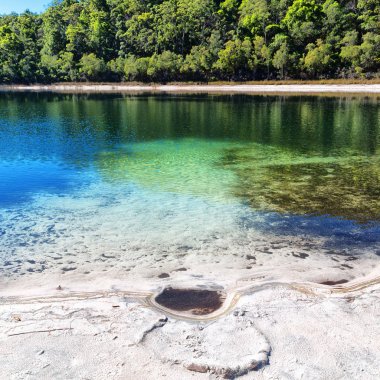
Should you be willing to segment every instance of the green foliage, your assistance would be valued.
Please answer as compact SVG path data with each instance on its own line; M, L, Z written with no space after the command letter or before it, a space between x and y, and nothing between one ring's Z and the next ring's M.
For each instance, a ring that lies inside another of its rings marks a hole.
M380 35L369 32L363 36L363 43L357 45L358 35L356 32L348 32L342 41L343 45L341 49L340 56L350 69L358 73L361 73L365 70L375 70L379 68L380 64Z
M74 81L78 79L78 73L77 66L74 60L74 54L70 52L64 52L60 55L59 64L59 79L63 80L64 81Z
M256 36L253 42L254 44L254 49L256 65L259 67L261 66L265 66L266 70L266 74L267 78L269 77L269 73L271 61L271 52L269 48L266 44L264 38L260 36Z
M293 43L298 46L311 41L319 35L320 31L322 16L322 7L319 1L315 0L295 0L288 10L282 22L286 28L290 37L292 37Z
M361 65L365 71L369 71L373 70L374 71L379 68L380 64L380 35L370 32L364 35L362 44L360 46L361 53L360 60Z
M139 80L146 80L148 77L147 73L149 65L150 59L151 58L137 58L134 56L130 56L125 60L124 65L124 75L125 79L130 81Z
M289 7L287 12L282 22L290 29L294 24L306 22L313 22L317 20L321 16L321 12L322 8L320 3L316 0L295 0L291 6Z
M221 50L222 44L219 32L214 32L207 41L207 45L193 46L189 54L186 56L181 68L181 73L183 73L186 78L193 80L201 79L202 80L210 80L213 76L213 64L218 60L218 54Z
M179 72L182 62L182 56L174 53L170 51L165 51L160 54L154 54L149 60L147 71L147 75L151 80L155 81L159 81L166 82L175 79L178 72Z
M342 47L340 52L340 56L343 61L347 66L356 70L356 71L360 71L360 65L359 67L360 57L360 46L356 44L358 37L358 33L355 31L349 31L342 40Z
M379 34L380 30L380 2L377 0L358 0L357 6L359 13L358 19L361 24L361 28L365 31L367 31Z
M105 70L105 64L103 60L99 58L93 53L89 54L84 54L79 62L79 72L85 79L90 80L94 80L101 77Z
M0 83L27 82L126 80L156 81L225 79L232 80L291 78L312 78L378 76L380 64L380 2L375 0L340 1L336 0L79 0L55 0L42 15L28 13L0 16Z
M315 44L312 43L307 46L308 51L304 59L304 65L307 71L313 76L322 75L328 72L330 66L332 61L331 54L332 48L330 44L325 43L319 38Z
M275 53L273 57L273 66L279 70L280 71L281 79L284 79L286 68L286 66L289 60L289 53L287 41L286 40L281 43L281 44Z
M201 78L202 79L206 79L211 71L212 69L212 64L214 60L206 46L194 46L191 50L191 52L187 55L181 68L181 72L191 79Z
M107 63L107 69L109 73L111 79L116 81L120 81L123 79L124 75L124 71L125 59L121 57L117 57L117 58L112 60Z
M148 12L144 12L139 14L134 14L130 19L125 22L126 30L122 37L126 51L131 52L138 55L150 55L154 53L157 48L157 39L153 29L152 28L153 21L153 17L152 13Z
M329 27L332 27L338 23L342 14L342 10L340 5L337 1L333 0L327 0L323 3L322 8L322 9L325 19L325 25Z
M24 81L28 82L38 80L39 74L38 66L39 60L38 30L40 25L40 20L36 18L33 14L27 12L17 17L11 15L0 23L0 80L3 82Z
M266 26L270 16L268 5L268 2L265 0L243 0L239 8L240 14L239 26L246 29L252 33L253 35L258 34L265 34Z
M224 48L219 53L219 58L213 67L220 72L221 78L230 79L238 79L236 78L248 79L252 78L252 72L255 66L252 43L250 39L246 38L242 42L239 38L232 41L227 41Z

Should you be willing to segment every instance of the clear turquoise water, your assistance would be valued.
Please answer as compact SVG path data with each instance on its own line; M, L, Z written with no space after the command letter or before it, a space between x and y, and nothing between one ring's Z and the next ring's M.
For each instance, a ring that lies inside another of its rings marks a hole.
M225 244L231 251L249 243L248 231L279 236L310 236L324 239L325 248L344 249L363 246L377 252L380 241L380 112L378 98L290 97L260 96L157 96L20 94L0 94L0 242L0 266L6 275L26 273L23 264L28 256L38 255L40 264L45 257L72 251L74 256L90 255L96 240L97 248L122 254L132 249L146 249L159 246L165 251L175 251L182 247L197 250L204 243L210 247ZM47 263L38 266L42 271L55 265ZM224 237L224 243L217 243L219 235Z

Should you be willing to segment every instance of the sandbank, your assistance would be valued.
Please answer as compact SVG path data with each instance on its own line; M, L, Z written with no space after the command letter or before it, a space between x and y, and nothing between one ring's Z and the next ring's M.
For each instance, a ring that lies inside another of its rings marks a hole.
M137 93L146 92L169 93L193 93L246 94L380 94L380 84L280 84L276 85L270 84L172 84L165 85L155 84L99 84L94 83L88 84L84 83L66 84L58 84L44 85L40 84L30 85L6 85L0 86L0 92L17 91L46 92L55 92L112 93Z

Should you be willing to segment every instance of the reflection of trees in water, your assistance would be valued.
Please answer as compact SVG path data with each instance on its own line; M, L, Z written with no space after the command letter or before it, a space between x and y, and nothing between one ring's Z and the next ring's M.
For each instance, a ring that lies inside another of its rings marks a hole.
M91 137L93 144L97 146L137 141L184 138L227 139L243 142L254 142L279 146L306 152L319 151L324 153L336 148L349 147L373 154L378 140L378 134L380 113L377 98L355 97L306 97L298 96L198 95L149 95L93 94L89 95L77 94L15 93L11 95L7 94L0 94L0 117L6 121L26 120L31 123L45 121L51 122L50 129L40 131L66 139ZM29 132L37 134L38 129Z
M239 179L234 189L235 195L246 199L253 208L260 210L269 210L283 213L329 215L364 222L380 220L380 157L355 157L351 156L331 157L305 157L292 155L288 157L269 150L267 159L249 149L229 151L224 162L225 166L233 170Z

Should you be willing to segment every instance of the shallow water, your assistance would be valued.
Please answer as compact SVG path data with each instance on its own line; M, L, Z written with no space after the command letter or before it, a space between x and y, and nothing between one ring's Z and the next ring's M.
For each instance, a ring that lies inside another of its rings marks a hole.
M117 273L119 277L137 275L164 278L183 274L205 276L210 273L216 276L219 268L245 271L257 267L273 266L310 260L309 266L319 262L321 272L326 266L322 259L331 260L331 268L342 270L355 269L353 263L365 255L372 268L380 253L380 112L378 98L244 96L84 95L16 94L0 94L0 273L7 278L53 273L82 275L94 272ZM208 273L200 271L202 266L210 268Z

